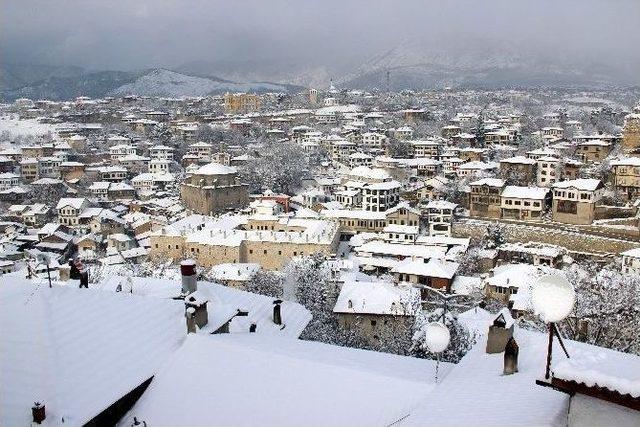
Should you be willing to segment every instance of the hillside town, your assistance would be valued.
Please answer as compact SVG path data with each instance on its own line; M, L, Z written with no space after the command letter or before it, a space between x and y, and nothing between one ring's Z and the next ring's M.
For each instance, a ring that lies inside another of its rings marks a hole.
M625 91L511 90L355 91L333 86L292 93L235 93L197 98L113 97L64 101L20 99L0 106L0 200L2 211L0 255L0 362L2 381L0 424L10 426L47 422L51 425L301 425L471 425L480 411L500 400L507 405L486 415L485 425L595 425L619 418L619 425L639 425L640 411L640 94ZM537 282L548 275L566 278L575 289L577 304L555 331L569 360L556 347L551 364L552 374L541 386L547 349L547 325L538 317L531 297ZM451 340L437 352L429 341L429 326L442 321ZM453 401L470 411L457 412L424 402ZM286 401L293 405L286 413L272 411L273 404ZM211 411L210 390L214 388L218 409ZM241 407L251 408L250 414L237 418Z

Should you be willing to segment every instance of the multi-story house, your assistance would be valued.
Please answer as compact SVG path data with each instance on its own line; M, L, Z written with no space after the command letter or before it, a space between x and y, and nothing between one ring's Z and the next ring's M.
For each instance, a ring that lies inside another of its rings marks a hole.
M631 152L637 150L640 146L640 112L636 112L638 113L633 113L626 116L624 124L623 131L622 145L625 150Z
M227 92L224 96L224 100L225 112L229 114L245 113L257 111L260 109L261 104L261 100L258 95L243 93L238 93L232 94Z
M63 225L74 226L78 225L80 222L80 216L85 209L90 205L86 198L61 198L56 206L56 209L58 213L58 222Z
M517 156L505 159L500 161L500 177L510 184L517 185L527 185L536 181L536 160L522 156Z
M626 274L640 275L640 248L634 248L621 253L622 257L622 272Z
M169 146L161 145L156 145L149 148L149 156L151 160L166 160L173 161L174 148Z
M432 158L436 159L438 156L440 151L441 143L435 141L429 140L418 140L410 142L412 149L414 158Z
M614 182L614 188L625 195L629 199L635 199L640 193L640 158L636 157L630 157L611 161L611 167L613 168Z
M504 181L496 178L486 178L469 183L470 189L469 204L471 217L490 218L500 218L501 214L501 194L504 187Z
M540 219L546 208L546 200L549 193L549 188L514 186L506 186L501 193L501 218L522 220L526 221Z
M380 133L374 132L366 132L362 134L362 146L370 150L373 149L383 149L388 139L386 135Z
M426 206L426 213L429 235L432 236L444 236L451 237L451 232L452 224L454 217L454 212L458 205L454 203L442 200L431 200Z
M606 158L610 154L612 147L612 143L599 139L594 140L590 140L582 142L578 145L576 153L583 161L588 162L600 162Z
M566 181L558 182L552 185L553 193L553 200L552 205L553 211L553 220L559 222L573 224L591 224L595 218L595 214L596 204L602 196L604 187L601 181L597 179L578 179Z
M205 162L210 160L211 158L213 146L211 144L201 141L190 145L188 152L193 155L197 157L201 162Z
M148 171L153 174L162 174L169 173L170 169L171 161L164 159L159 159L155 160L150 160L148 167Z
M113 161L117 160L122 157L133 154L136 154L136 147L126 144L118 144L109 148L110 157Z
M546 156L537 159L537 185L541 187L549 187L558 181L562 179L563 162L559 157Z
M37 180L39 176L38 160L34 158L23 158L20 162L20 173L23 180L28 183Z
M100 177L103 181L116 182L120 182L126 180L128 176L128 171L126 168L118 166L105 166L107 167L102 167L98 169L98 174L99 172Z
M5 190L15 186L18 185L20 176L16 174L8 172L4 173L0 173L0 190Z
M552 141L562 139L564 136L564 129L560 127L545 127L541 129L541 135L543 139Z

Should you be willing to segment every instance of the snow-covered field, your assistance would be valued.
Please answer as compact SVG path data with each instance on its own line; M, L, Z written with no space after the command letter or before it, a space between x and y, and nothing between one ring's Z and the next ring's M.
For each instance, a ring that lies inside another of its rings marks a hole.
M44 135L50 132L53 133L56 131L56 125L45 123L41 123L36 119L19 119L17 115L4 115L0 117L0 136L7 132L9 138L13 138L21 136L39 136ZM2 141L3 145L6 141Z

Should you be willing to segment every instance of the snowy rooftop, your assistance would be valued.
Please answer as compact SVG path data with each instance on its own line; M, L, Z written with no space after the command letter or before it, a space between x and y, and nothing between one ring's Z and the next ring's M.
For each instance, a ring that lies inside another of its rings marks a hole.
M392 270L393 273L397 273L422 276L426 277L450 279L454 276L459 266L458 263L446 261L442 259L435 258L431 258L427 263L422 260L405 260L397 264Z
M272 318L274 298L248 292L211 282L198 281L198 292L204 299L208 300L208 323L203 332L213 332L223 325L240 310L248 313L247 316L234 317L229 326L230 333L248 333L250 323L257 323L257 333L272 335L281 335L297 339L311 319L311 314L306 308L294 302L284 301L281 308L284 327L274 324ZM157 298L170 299L181 294L181 280L158 278L127 277L114 275L92 286L98 289L105 291L115 292L119 285L123 292L131 292L136 295L153 296Z
M432 361L328 345L310 341L264 338L254 335L248 336L217 335L213 336L189 336L185 343L160 371L147 391L119 425L130 426L134 416L150 425L231 425L240 427L257 425L278 427L299 425L314 426L354 426L387 425L389 420L397 419L407 414L408 409L424 399L434 387L433 371L436 364ZM440 364L440 375L444 378L451 365Z
M495 187L500 188L504 186L504 182L502 179L494 178L485 178L469 183L470 186L484 186Z
M0 424L8 426L28 425L31 421L31 407L35 401L44 402L47 410L47 420L58 426L64 417L64 425L78 426L83 425L130 391L154 375L158 367L179 345L186 334L182 303L126 294L113 294L90 290L55 286L51 288L42 283L38 284L14 276L0 279L0 376L2 380L0 398Z
M430 425L442 427L475 426L529 426L534 427L552 426L557 427L566 426L569 399L568 395L536 385L534 381L544 375L544 362L547 340L545 334L517 329L514 335L520 348L518 364L519 371L512 375L503 375L503 353L491 354L485 353L486 337L482 337L474 347L436 388L429 397L415 407L409 416L399 422L397 426L426 426ZM480 321L482 330L487 330L489 321L495 316L489 316L485 319Z
M541 200L545 198L549 191L549 188L537 187L506 186L503 190L501 194L502 197L510 198L527 199Z
M212 162L201 167L194 172L194 174L199 175L222 175L233 174L237 172L237 169L233 167L229 167L221 164Z
M415 314L417 309L419 309L420 293L418 289L411 286L403 285L399 285L387 282L368 282L350 281L343 284L339 295L333 310L334 313L369 314L403 316L410 316Z
M594 191L600 187L602 187L601 181L598 179L589 179L584 178L580 179L570 180L554 183L552 187L555 189L565 189L574 188L578 190L587 191Z

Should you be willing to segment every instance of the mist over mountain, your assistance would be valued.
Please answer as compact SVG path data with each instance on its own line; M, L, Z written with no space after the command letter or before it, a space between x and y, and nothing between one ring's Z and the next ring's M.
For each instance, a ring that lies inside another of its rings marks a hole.
M477 87L577 86L640 85L640 49L636 48L640 33L640 2L633 0L600 1L596 0L540 0L533 2L522 0L416 0L398 1L330 0L322 2L291 2L286 0L229 2L197 0L183 3L165 0L58 2L27 0L19 2L3 2L0 11L0 57L1 89L6 99L20 94L63 96L84 92L97 94L113 92L155 69L169 70L188 76L205 79L198 90L191 88L190 93L206 93L219 90L214 83L268 82L323 88L332 80L343 88L421 89L448 86ZM177 88L191 85L168 77L165 89L156 86L153 93L181 93ZM149 89L149 84L139 83L129 88ZM66 79L79 77L78 83ZM64 21L50 16L65 16Z

